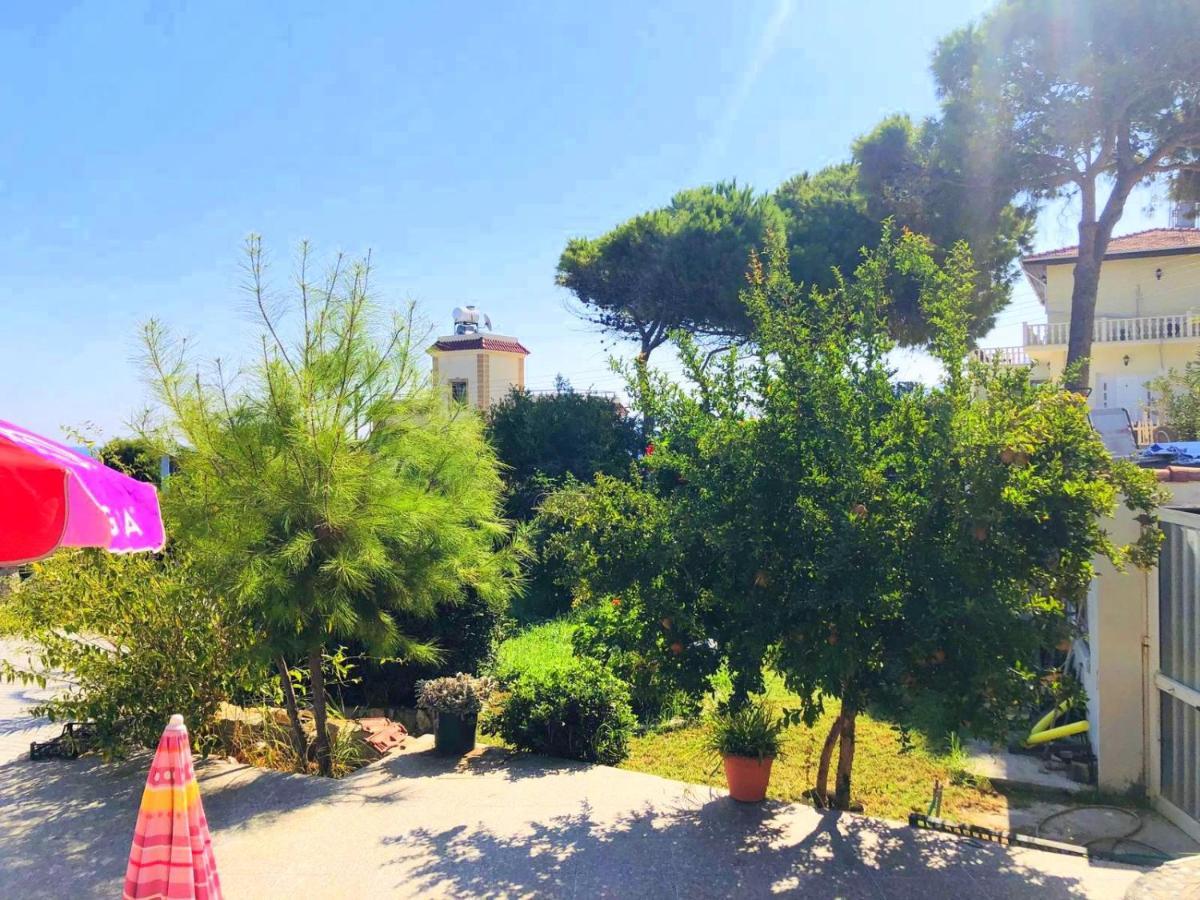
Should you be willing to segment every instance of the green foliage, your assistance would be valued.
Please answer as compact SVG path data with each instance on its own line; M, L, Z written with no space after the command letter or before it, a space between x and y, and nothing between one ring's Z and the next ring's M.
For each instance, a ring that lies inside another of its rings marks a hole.
M572 639L577 656L595 659L630 687L632 710L643 725L653 725L675 715L693 715L697 710L696 695L701 687L690 693L680 688L697 669L681 662L683 647L674 631L673 622L667 617L656 623L650 621L642 604L634 593L621 597L601 598L584 606L577 614L577 626Z
M312 671L319 757L324 756L323 697L319 676L321 649L329 642L358 642L372 654L433 662L438 649L401 629L401 617L429 618L471 589L489 603L505 604L513 589L520 552L500 514L501 483L494 454L485 441L481 421L430 386L420 366L419 335L412 330L412 315L381 315L370 297L370 261L347 264L340 258L326 278L317 282L308 274L307 247L302 248L295 299L289 303L269 288L259 239L249 239L247 269L251 294L260 315L261 357L235 377L219 362L204 371L193 366L186 346L172 341L162 326L152 321L145 328L145 361L165 421L153 434L163 445L182 446L180 472L169 480L162 498L170 532L187 545L207 577L241 603L270 656L307 658Z
M492 674L500 681L510 683L526 672L540 674L555 670L570 668L574 664L573 637L577 625L565 619L559 619L532 626L504 641L498 648Z
M949 34L940 44L932 64L942 103L940 125L967 164L961 167L961 182L968 191L1002 192L1039 201L1062 196L1078 197L1080 245L1074 280L1068 363L1082 363L1076 383L1087 384L1099 274L1108 243L1134 188L1160 177L1174 177L1194 166L1200 149L1200 74L1193 63L1200 34L1200 6L1190 0L1001 0L981 22Z
M739 295L745 285L744 274L750 251L767 247L784 239L784 218L772 199L730 182L677 192L668 207L638 215L598 238L576 238L569 241L558 264L557 282L572 292L581 305L580 316L608 332L639 340L643 359L667 340L672 329L685 328L696 334L711 336L743 336L750 326Z
M589 481L597 474L626 478L641 445L640 427L614 399L577 393L563 380L554 394L534 395L516 389L489 410L486 433L502 464L506 488L506 514L519 522L533 519L542 500L550 492L573 480ZM561 573L544 551L550 523L539 520L531 530L534 552L528 566L524 592L513 603L512 612L518 623L553 618L568 611L572 599L561 583Z
M484 722L484 732L498 735L508 743L523 750L591 762L614 764L625 758L637 722L631 710L627 686L593 660L581 659L568 666L526 670L508 685L509 693L502 701L500 708Z
M836 281L835 271L852 271L861 260L863 248L877 245L881 229L880 221L868 214L866 198L860 188L858 165L843 163L824 168L813 174L802 173L787 180L775 190L773 197L785 216L791 277L798 283L825 289L832 288Z
M131 747L155 745L171 714L182 713L198 748L207 749L213 737L210 726L219 703L244 696L260 696L268 677L252 650L259 637L239 607L211 589L202 573L185 557L116 556L92 550L64 550L30 567L30 575L0 601L17 638L32 646L33 666L23 667L2 663L4 677L51 686L57 693L32 711L56 721L93 721L97 727L102 752L116 756Z
M161 481L160 472L160 455L149 441L142 438L113 438L100 447L98 453L100 460L106 465L124 473L138 480L158 485Z
M690 390L637 366L630 375L642 412L658 423L658 434L637 485L602 479L546 502L568 526L553 542L579 576L581 597L636 596L649 630L669 620L691 691L724 665L731 675L733 708L762 691L764 666L774 667L801 699L800 711L808 723L820 716L825 698L837 699L854 714L870 705L898 707L930 694L976 734L1003 731L1038 648L1054 644L1072 629L1069 612L1083 601L1096 553L1141 564L1151 561L1160 540L1152 510L1159 493L1151 475L1112 459L1088 423L1085 398L1053 386L1032 385L1025 371L967 366L969 307L976 281L969 251L960 245L940 264L927 238L885 232L880 248L868 255L852 280L803 292L792 283L783 253L752 270L746 300L759 336L752 356L732 351L709 366L686 335L679 339ZM938 388L899 392L890 384L888 310L897 278L913 280L946 380ZM1114 545L1099 524L1122 496L1144 523L1139 540L1128 548Z
M613 398L577 393L564 381L555 393L536 395L516 389L488 410L487 436L504 468L503 475L508 487L506 511L510 518L525 521L531 519L544 495L570 478L589 482L597 473L618 477L625 475L641 446L639 428Z
M933 242L935 258L943 262L959 243L965 241L971 251L976 289L967 302L967 331L972 338L982 337L993 327L996 313L1007 304L1017 271L1013 261L1031 246L1035 216L1031 206L1014 204L1013 180L1004 178L1004 161L993 160L991 178L977 177L968 138L951 108L942 119L930 119L917 124L904 115L890 116L852 144L858 190L864 198L868 219L877 224L890 219L894 225L926 236ZM919 302L920 283L910 280L894 286L888 312L891 334L902 344L922 343L933 331ZM848 273L857 267L857 259L841 268Z
M1183 372L1173 369L1166 375L1155 379L1147 385L1156 398L1155 406L1165 425L1175 432L1178 440L1200 440L1200 357L1187 364Z
M397 627L414 641L437 649L434 659L401 659L368 655L364 646L352 643L354 649L364 655L359 665L359 682L343 691L347 702L371 707L410 706L415 702L417 681L461 672L479 674L490 665L497 646L510 622L506 603L486 599L473 590L466 590L463 596L438 604L434 616L396 614Z
M785 724L769 704L763 703L747 703L735 708L717 712L710 723L709 746L712 751L723 756L751 757L760 759L773 758L778 755Z

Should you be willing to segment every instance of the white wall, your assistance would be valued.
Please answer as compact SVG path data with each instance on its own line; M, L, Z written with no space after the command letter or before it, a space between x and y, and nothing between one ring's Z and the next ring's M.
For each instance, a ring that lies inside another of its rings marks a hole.
M1150 583L1157 578L1157 569L1139 570L1131 566L1120 572L1103 558L1095 559L1096 575L1089 593L1087 642L1091 659L1091 675L1081 675L1089 694L1089 737L1098 757L1098 780L1101 787L1118 791L1147 783L1149 770L1149 724L1146 706L1147 686L1151 678L1148 650L1151 599L1157 596ZM1104 526L1116 542L1127 543L1137 536L1138 526L1132 512L1122 507ZM1163 484L1173 496L1166 506L1200 508L1200 482L1168 483Z

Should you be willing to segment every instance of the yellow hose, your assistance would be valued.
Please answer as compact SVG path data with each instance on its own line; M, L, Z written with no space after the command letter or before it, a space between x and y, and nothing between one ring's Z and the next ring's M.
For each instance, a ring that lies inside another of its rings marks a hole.
M1025 742L1026 747L1034 746L1078 734L1086 732L1089 726L1087 720L1082 720L1031 735Z
M1079 721L1055 728L1048 728L1060 715L1068 711L1071 706L1071 700L1065 700L1055 707L1038 721L1033 727L1028 737L1024 742L1025 747L1034 746L1070 736L1083 733L1088 730L1088 724L1086 720Z

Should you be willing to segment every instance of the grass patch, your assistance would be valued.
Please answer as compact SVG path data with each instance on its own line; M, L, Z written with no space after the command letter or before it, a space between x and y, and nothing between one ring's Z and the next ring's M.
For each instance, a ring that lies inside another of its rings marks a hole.
M496 677L503 680L519 672L530 671L547 671L567 667L574 659L572 639L576 626L565 619L558 619L528 628L501 643L497 649L493 672Z
M894 724L861 713L856 724L857 744L854 771L853 797L869 815L903 821L911 811L927 811L935 779L943 782L942 816L967 821L979 816L1005 812L1007 800L984 779L975 778L963 772L964 754L959 746L941 747L919 728L903 732ZM703 721L664 731L654 731L632 739L629 757L620 767L682 781L724 787L725 781L719 758L707 749L708 727ZM835 701L811 728L800 724L783 731L780 755L774 763L768 797L791 802L809 802L805 795L812 787L823 743L838 709ZM787 691L779 677L768 677L766 696L780 707L798 706L798 698Z
M895 724L863 714L858 719L853 795L869 815L904 821L910 811L927 811L935 779L943 782L942 816L967 821L1006 812L1009 801L986 781L964 774L962 747L944 745L928 736L940 733L935 710L918 710L911 729L903 733ZM691 783L726 786L719 758L707 749L708 727L704 722L691 722L651 731L630 740L630 755L619 767ZM791 802L808 802L805 794L812 786L820 751L837 709L835 702L811 728L801 725L787 729L782 735L781 754L774 764L768 797ZM571 638L576 626L562 618L526 629L499 645L494 671L498 678L519 670L554 668L569 665L573 657ZM798 698L787 690L781 678L773 674L767 678L766 697L781 708L798 706ZM708 699L707 708L730 690L727 676L714 678L715 696ZM500 743L493 737L486 743Z
M863 715L858 718L853 794L868 815L904 821L910 811L927 811L935 778L944 782L942 816L970 821L974 814L1004 812L1006 800L985 781L963 778L951 760L925 746L922 738L911 735L906 745L897 726ZM654 732L632 739L629 758L619 767L687 782L724 787L725 782L719 759L707 747L708 728L703 724L695 724L665 732ZM767 796L774 799L793 802L808 802L804 794L812 788L821 748L835 714L831 709L811 728L802 725L785 730L781 740L781 754L774 764Z

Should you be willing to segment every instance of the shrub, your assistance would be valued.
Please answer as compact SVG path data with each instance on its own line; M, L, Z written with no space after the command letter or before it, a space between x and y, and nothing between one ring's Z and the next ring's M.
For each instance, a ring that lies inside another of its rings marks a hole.
M1168 374L1155 379L1147 385L1155 397L1155 411L1162 417L1164 424L1174 431L1178 440L1195 440L1200 438L1200 355L1196 360L1190 361L1182 372L1171 368Z
M498 710L488 717L483 729L520 749L573 759L608 764L618 763L628 755L628 743L637 724L630 707L628 687L594 660L578 660L570 666L527 671L516 678Z
M525 567L525 588L513 601L512 612L518 622L527 623L553 618L569 611L572 594L559 560L546 552L548 536L554 532L554 522L535 517L544 498L563 485L575 481L588 482L598 474L626 478L642 444L640 425L612 398L575 392L566 381L559 377L555 393L535 395L516 389L488 410L487 434L505 468L503 474L506 486L505 511L508 517L521 522L536 521L532 532L535 552Z
M253 652L258 639L239 612L225 598L208 590L185 557L113 556L101 551L62 551L31 567L31 575L1 601L16 636L31 645L34 664L26 669L0 663L0 671L7 679L46 684L48 679L61 675L64 688L31 711L57 721L95 721L101 749L107 755L118 755L131 746L154 746L172 713L182 713L198 747L206 750L213 736L209 727L220 702L248 695L261 695L269 677Z
M643 725L652 725L673 715L694 715L699 704L680 685L688 682L692 669L682 665L678 651L682 647L670 618L654 621L647 615L635 594L599 599L581 611L572 642L576 655L593 658L630 687L632 710Z
M490 677L476 678L460 672L453 676L432 679L421 682L417 685L418 702L421 707L435 712L452 714L464 717L476 715L495 688L495 683Z
M396 616L397 624L404 634L437 649L436 661L393 660L383 661L372 657L361 642L348 641L351 652L362 657L357 672L360 680L343 690L343 697L348 704L375 707L410 706L415 704L417 685L420 681L461 672L471 675L479 674L490 666L506 623L506 604L481 596L477 591L467 590L458 602L439 604L432 618L413 615Z
M728 710L714 716L708 743L710 749L723 756L738 756L762 759L777 756L784 723L767 705L760 703L747 703L733 710Z

